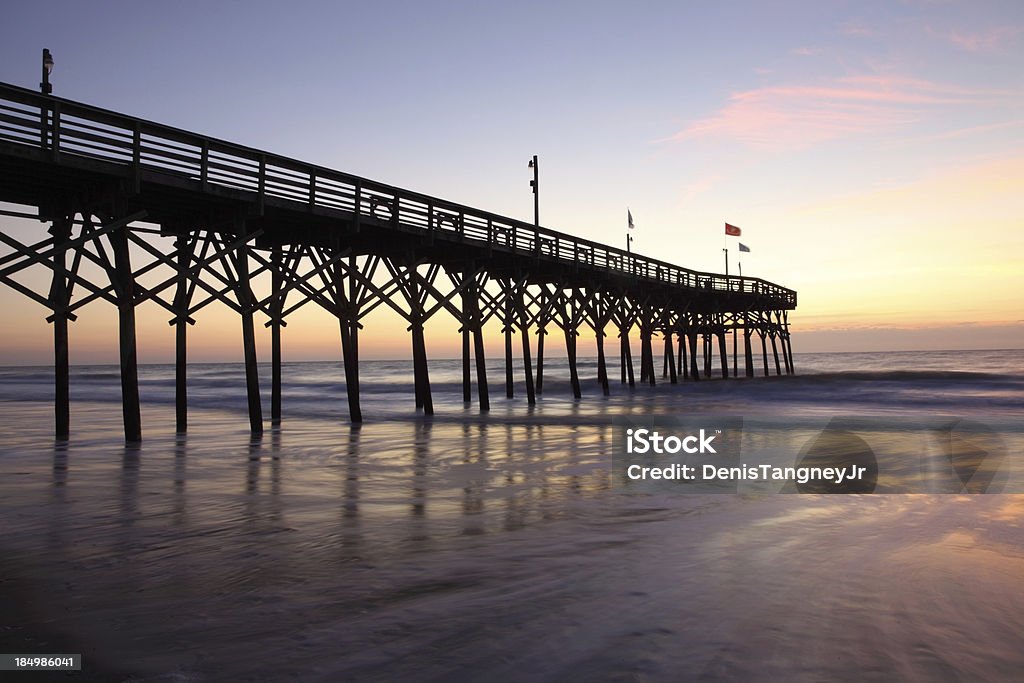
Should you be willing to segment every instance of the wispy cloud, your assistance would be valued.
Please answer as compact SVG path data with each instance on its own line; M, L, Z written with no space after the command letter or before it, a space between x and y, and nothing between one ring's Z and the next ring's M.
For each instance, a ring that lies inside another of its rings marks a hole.
M704 138L728 138L753 146L799 148L830 140L896 128L920 121L932 110L961 105L977 106L1000 101L1016 95L1010 91L975 89L907 77L880 75L861 75L844 77L809 85L776 85L734 93L720 110L705 118L693 122L669 139L677 141Z
M718 184L722 179L722 175L711 175L702 177L684 187L679 200L679 205L684 206L690 204L694 199L708 191Z
M846 23L839 28L843 35L861 38L872 38L879 35L878 31L862 24L854 23Z
M940 133L912 139L916 143L927 141L934 141L951 139L986 133L994 131L1015 128L1024 128L1024 119L1014 119L1010 120L951 129Z
M973 53L996 53L1006 48L1018 38L1024 31L1024 27L1006 25L991 28L977 32L965 32L954 30L946 32L926 27L926 32L930 35L945 40L954 46L962 50Z
M813 56L821 53L821 48L802 46L804 47L798 47L791 50L791 54L798 56Z

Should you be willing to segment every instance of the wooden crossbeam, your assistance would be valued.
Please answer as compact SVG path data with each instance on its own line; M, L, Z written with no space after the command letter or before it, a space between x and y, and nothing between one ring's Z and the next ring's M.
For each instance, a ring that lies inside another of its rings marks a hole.
M131 237L133 243L146 251L159 262L176 270L176 274L147 289L151 296L159 293L180 281L183 276L188 278L195 284L190 289L188 298L190 300L196 286L200 284L201 278L195 277L215 261L219 259L224 255L233 251L253 238L253 234L237 238L207 257L208 246L213 242L203 239L204 247L198 259L183 273L179 273L180 266L174 262L174 256L164 254L144 240L135 236ZM195 241L199 240L198 236Z
M0 231L0 240L14 248L16 253L7 256L3 262L12 259L15 255L27 257L32 262L21 264L16 267L10 266L0 271L0 275L11 275L34 263L43 265L52 269L51 258L57 249L67 250L76 249L86 243L100 236L121 228L134 221L140 220L147 215L147 211L140 211L122 219L110 222L98 229L94 229L92 234L82 234L78 237L57 244L52 237L30 246L26 245ZM50 246L46 251L37 253L33 248L38 245Z
M30 247L0 231L0 240L17 251L25 260L0 271L0 280L23 294L49 308L53 308L46 300L9 276L33 264L42 265L51 270L58 269L61 275L67 278L69 285L77 284L94 293L88 300L102 298L116 306L117 298L110 295L111 287L100 287L78 274L76 265L81 262L79 254L87 255L108 273L113 267L108 258L105 261L94 257L83 247L89 242L122 227L126 224L145 216L146 212L139 212L126 218L115 221L98 230L96 234L90 233L57 245L41 253L32 252ZM56 249L70 249L75 248L77 262L72 270L56 266L51 258ZM65 309L64 313L68 314L83 305L77 302Z

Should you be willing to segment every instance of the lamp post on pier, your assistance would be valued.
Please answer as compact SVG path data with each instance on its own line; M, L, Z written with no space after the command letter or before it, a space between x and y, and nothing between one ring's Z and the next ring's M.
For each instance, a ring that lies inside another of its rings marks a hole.
M541 249L539 227L539 164L537 155L533 155L532 159L529 161L528 168L533 169L533 178L530 183L534 197L534 241L533 250L539 256Z
M535 228L539 228L539 164L537 155L533 155L532 159L529 161L528 168L533 169L533 178L530 183L534 197L534 222Z
M40 92L46 95L52 94L52 86L49 81L49 77L55 63L49 50L44 48L42 55L42 80L40 84Z
M54 65L53 59L49 49L44 48L42 55L42 80L40 83L40 92L45 95L52 95L52 85L50 84L49 77ZM50 122L50 115L49 108L44 105L40 107L40 149L46 149L48 145Z

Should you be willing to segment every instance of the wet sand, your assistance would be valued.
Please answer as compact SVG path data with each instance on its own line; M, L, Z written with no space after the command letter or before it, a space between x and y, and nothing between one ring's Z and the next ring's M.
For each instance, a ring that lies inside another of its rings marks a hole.
M48 439L49 405L7 403L0 441L5 645L81 651L86 669L79 675L53 674L52 680L216 681L461 680L1011 680L1024 670L1020 633L1024 632L1022 497L1013 495L635 495L615 490L606 457L612 427L558 424L385 422L356 429L327 421L293 419L254 442L236 413L196 410L188 437L170 434L171 411L159 406L146 409L147 439L138 450L120 445L116 406L82 403L74 405L75 437L65 446Z

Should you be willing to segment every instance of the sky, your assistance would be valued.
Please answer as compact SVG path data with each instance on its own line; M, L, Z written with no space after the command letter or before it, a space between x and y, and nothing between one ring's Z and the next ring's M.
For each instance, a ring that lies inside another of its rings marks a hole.
M633 250L698 270L722 271L725 245L735 274L743 242L742 271L798 290L800 307L791 314L795 352L1021 347L1024 332L1024 3L926 0L899 2L302 2L55 2L5 7L0 48L0 82L37 88L43 47L54 55L53 88L57 95L334 168L532 222L529 157L540 156L540 218L544 226L624 248L627 207L635 221ZM0 290L6 328L0 340L0 363L52 363L45 310L6 287ZM114 311L99 303L86 307L71 329L72 362L115 361ZM227 360L241 356L236 317L212 308L194 329L193 360ZM286 358L335 358L338 353L336 322L308 311L286 333ZM140 357L145 363L172 360L174 339L163 312L140 307ZM397 321L382 319L363 332L363 357L408 356ZM459 345L452 322L429 328L433 355L455 356ZM0 219L12 235L39 234L41 224ZM722 235L725 221L743 228L739 240Z

